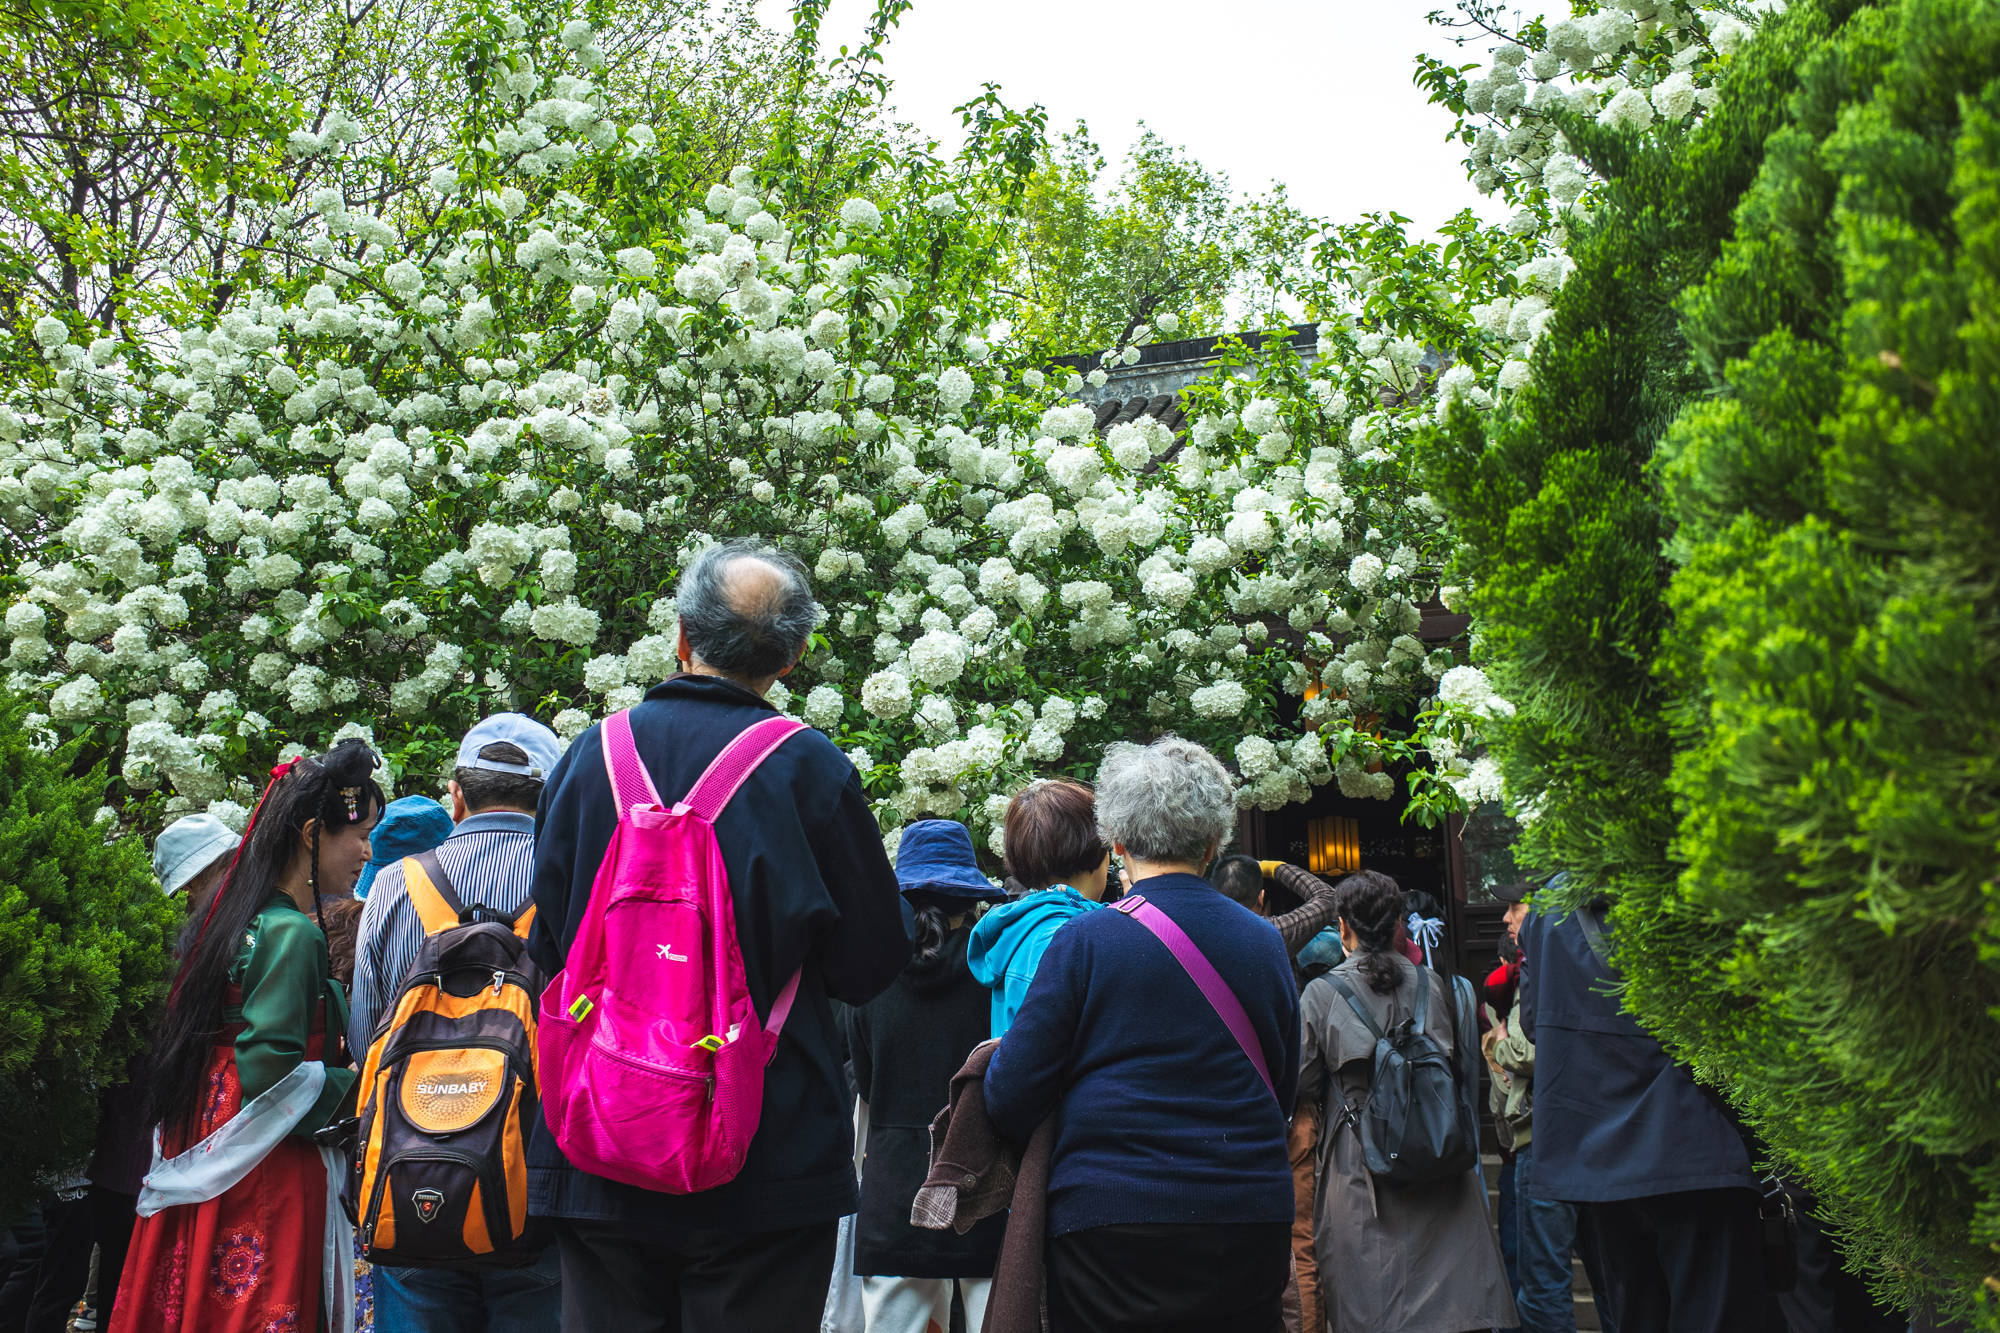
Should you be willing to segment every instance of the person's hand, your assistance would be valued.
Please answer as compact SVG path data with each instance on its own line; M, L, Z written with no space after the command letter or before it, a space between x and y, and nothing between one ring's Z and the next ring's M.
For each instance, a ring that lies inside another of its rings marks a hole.
M1121 888L1121 895L1127 895L1133 892L1133 882L1129 869L1121 862L1118 869L1118 875Z
M1496 1061L1494 1053L1497 1042L1504 1036L1504 1025L1499 1025L1485 1033L1481 1039L1481 1047L1484 1058L1495 1078L1505 1083L1508 1079L1508 1074Z
M1284 863L1276 860L1266 860L1259 863L1263 876L1268 879L1275 877L1276 869Z

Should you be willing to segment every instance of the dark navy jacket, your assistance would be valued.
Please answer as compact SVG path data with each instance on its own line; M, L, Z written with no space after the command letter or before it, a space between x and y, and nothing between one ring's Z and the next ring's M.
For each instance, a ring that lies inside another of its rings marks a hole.
M835 1219L855 1210L851 1102L828 998L864 1004L895 980L911 953L898 886L853 765L826 736L811 729L790 738L753 773L716 821L717 840L727 868L749 992L765 1015L786 978L804 963L798 996L767 1074L761 1123L740 1176L718 1189L684 1197L657 1193L580 1172L565 1160L544 1123L537 1123L529 1147L530 1208L536 1215L628 1222L658 1240L710 1230L769 1231ZM531 953L548 976L559 970L575 935L616 822L598 727L577 738L548 778L538 814ZM715 677L678 676L653 689L630 715L637 747L665 801L678 800L731 738L775 710L749 690Z
M983 1090L992 1124L1010 1138L1024 1142L1048 1112L1061 1110L1048 1189L1050 1235L1118 1224L1287 1222L1295 1211L1286 1124L1296 1096L1302 1025L1290 957L1275 927L1195 876L1175 874L1143 880L1133 888L1178 924L1234 992L1251 1021L1278 1093L1275 1099L1207 999L1163 943L1121 911L1091 911L1062 925L1044 953L1021 1008L989 1065Z
M1521 1011L1524 1033L1535 1045L1534 1137L1523 1188L1533 1197L1571 1202L1603 1202L1693 1190L1756 1185L1741 1134L1658 1042L1622 1011L1615 993L1616 974L1600 966L1575 915L1558 916L1532 914L1522 925Z

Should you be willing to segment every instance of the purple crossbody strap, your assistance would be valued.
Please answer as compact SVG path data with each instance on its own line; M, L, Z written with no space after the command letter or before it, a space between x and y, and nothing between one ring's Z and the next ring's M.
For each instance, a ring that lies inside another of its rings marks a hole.
M1249 1060L1275 1100L1277 1095L1258 1037L1247 1013L1234 993L1195 944L1167 914L1138 895L1128 895L1113 905L1153 933L1165 946L1202 992Z
M622 710L608 716L602 724L600 739L615 806L621 821L626 818L632 805L639 804L642 792L648 804L664 805L649 771L637 753L628 710Z

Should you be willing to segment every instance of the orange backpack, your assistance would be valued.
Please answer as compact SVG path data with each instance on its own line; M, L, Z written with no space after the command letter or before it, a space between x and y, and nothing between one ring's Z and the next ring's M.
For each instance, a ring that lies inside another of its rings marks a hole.
M532 1263L547 1241L527 1215L526 1140L539 1114L536 1000L544 982L524 946L535 908L530 903L511 921L482 906L466 909L432 851L402 861L407 890L427 937L369 1045L359 1083L359 1124L352 1190L362 1246L370 1262L400 1266L477 1267Z

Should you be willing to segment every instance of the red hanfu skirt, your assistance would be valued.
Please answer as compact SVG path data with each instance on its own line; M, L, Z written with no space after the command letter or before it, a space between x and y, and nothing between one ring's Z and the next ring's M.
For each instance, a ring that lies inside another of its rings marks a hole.
M288 1136L230 1190L207 1202L170 1207L137 1221L109 1328L111 1333L314 1333L321 1328L321 1280L327 1182L325 1163L310 1140ZM213 1048L206 1075L204 1106L196 1129L188 1141L162 1143L168 1158L201 1140L236 1114L243 1101L231 1031ZM317 1022L304 1059L322 1059L323 1031Z

